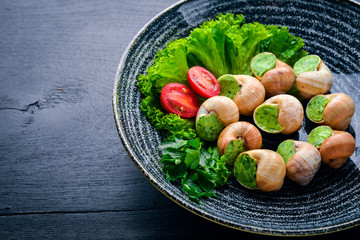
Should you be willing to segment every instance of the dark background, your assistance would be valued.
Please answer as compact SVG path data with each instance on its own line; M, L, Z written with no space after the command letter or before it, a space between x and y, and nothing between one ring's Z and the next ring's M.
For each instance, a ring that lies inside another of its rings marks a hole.
M175 0L124 0L102 1L98 0L58 1L52 0L20 1L2 0L0 4L0 193L0 239L31 239L48 238L60 239L168 239L219 238L234 237L240 239L278 239L230 229L211 222L189 212L168 199L149 183L131 161L120 142L114 123L111 102L113 84L116 71L121 56L134 36L147 22L161 11L176 2ZM307 239L356 239L360 231L360 226L352 229Z

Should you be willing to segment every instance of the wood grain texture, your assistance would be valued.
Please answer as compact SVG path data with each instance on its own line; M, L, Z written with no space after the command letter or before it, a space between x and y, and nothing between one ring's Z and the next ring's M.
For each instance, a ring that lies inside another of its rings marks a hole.
M227 237L234 236L244 239L264 239L265 237L226 228L203 219L183 209L168 199L149 183L131 161L121 144L115 128L111 106L111 97L114 77L120 57L135 34L153 17L176 0L104 1L97 0L59 1L52 0L16 1L1 1L0 17L0 136L0 239L37 239L42 238L77 239L182 239L190 236L213 238L217 236ZM341 236L351 239L350 235L360 233L358 228L312 239L336 239Z

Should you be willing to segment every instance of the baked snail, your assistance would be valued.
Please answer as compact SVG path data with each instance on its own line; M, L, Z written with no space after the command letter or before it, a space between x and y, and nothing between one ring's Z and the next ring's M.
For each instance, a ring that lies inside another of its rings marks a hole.
M218 150L220 155L225 155L227 164L232 166L238 155L243 152L254 149L260 149L262 145L262 137L260 132L255 126L250 123L243 121L239 122L236 122L229 125L223 130L219 136L217 143Z
M255 109L253 118L256 125L262 130L269 133L277 133L290 134L299 130L302 125L304 112L301 104L298 99L290 95L285 94L281 94L270 98L262 104Z
M300 59L295 63L293 68L296 76L295 85L299 92L302 99L309 99L316 95L323 94L329 92L333 84L334 79L332 74L330 70L321 59L318 55L309 55Z
M256 149L241 153L237 158L234 164L234 173L235 177L240 184L247 188L252 189L259 189L266 192L279 190L282 187L286 173L285 163L282 157L277 153L271 150L263 149Z
M320 166L321 162L321 156L319 151L314 146L307 142L291 140L284 140L278 147L277 151L283 158L285 162L286 166L286 174L288 178L302 186L309 184L318 170Z
M283 94L290 90L293 85L295 81L295 73L293 69L287 64L277 59L274 54L268 52L264 52L257 55L252 59L251 64L251 68L253 73L256 78L260 80L266 90L266 93L269 98L278 94Z
M222 75L218 80L220 87L220 96L226 96L232 99L238 107L240 115L251 116L255 108L264 102L265 96L265 91L264 87L256 78L246 75Z
M322 162L323 162L333 168L340 168L355 151L355 140L352 135L347 132L341 131L333 130L328 126L319 126L312 130L308 136L308 142L318 148L321 155Z
M320 124L325 124L333 129L340 130L345 130L350 124L353 115L355 111L355 106L353 100L348 95L341 93L333 93L335 94L319 95L312 97L308 104L306 110L307 117L313 122Z
M201 105L196 116L196 131L199 137L207 141L215 141L218 137L223 129L230 124L239 120L239 113L238 108L234 101L227 97L223 96L216 96L208 99Z

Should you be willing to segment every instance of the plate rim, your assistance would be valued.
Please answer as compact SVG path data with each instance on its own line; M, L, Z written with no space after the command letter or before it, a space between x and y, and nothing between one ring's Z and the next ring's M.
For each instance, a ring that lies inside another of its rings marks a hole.
M314 228L293 230L285 229L274 229L235 223L237 222L220 219L218 217L199 208L191 205L176 198L170 191L165 189L157 182L155 177L148 171L137 157L131 147L120 120L118 93L120 81L120 76L125 65L127 58L133 47L148 28L158 19L171 10L185 3L193 1L194 0L181 0L164 9L148 21L137 33L132 39L123 53L116 71L112 94L112 107L114 120L118 134L126 152L135 165L151 184L163 194L178 205L187 210L201 217L217 224L237 230L258 234L272 236L311 236L322 235L341 231L359 226L360 226L360 217L356 219L338 224L325 227ZM356 2L355 0L342 0L352 4L359 8L360 8L360 2Z

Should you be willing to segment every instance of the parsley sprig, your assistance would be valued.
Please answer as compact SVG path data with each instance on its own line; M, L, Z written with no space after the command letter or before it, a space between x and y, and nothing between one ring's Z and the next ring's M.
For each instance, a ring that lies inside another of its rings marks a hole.
M226 185L228 182L228 178L231 174L226 165L224 158L219 156L219 153L216 147L209 146L205 150L204 143L198 138L196 138L189 140L175 138L172 140L165 141L161 146L163 153L160 161L163 165L163 171L165 172L167 181L180 181L182 185L183 191L187 193L190 199L198 203L199 203L201 197L216 197L215 191L216 187Z

